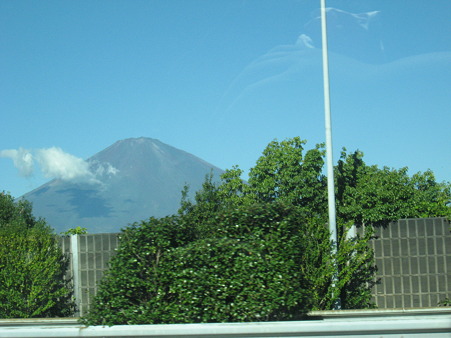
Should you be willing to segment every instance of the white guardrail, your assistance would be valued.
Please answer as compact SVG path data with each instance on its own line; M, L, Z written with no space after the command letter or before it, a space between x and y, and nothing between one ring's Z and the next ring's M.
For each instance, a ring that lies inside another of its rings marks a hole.
M95 326L86 327L78 323L77 318L37 319L6 319L0 320L0 337L16 338L35 337L180 337L292 337L442 337L451 338L451 307L436 308L391 310L359 310L321 311L311 312L308 319L301 321L269 322L234 323L182 324L139 325Z

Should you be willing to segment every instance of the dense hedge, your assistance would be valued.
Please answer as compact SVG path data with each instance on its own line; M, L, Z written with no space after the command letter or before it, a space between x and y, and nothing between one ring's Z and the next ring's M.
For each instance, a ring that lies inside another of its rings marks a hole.
M126 228L121 237L121 245L111 263L111 267L101 285L92 310L83 320L85 324L123 324L223 322L300 319L308 310L330 308L336 296L348 287L358 271L350 269L341 273L342 285L338 285L333 289L330 281L334 270L327 228L322 224L306 219L300 209L278 203L262 203L242 206L218 213L215 217L203 223L201 228L191 232L191 236L184 236L185 218L179 215L160 219L152 219ZM372 256L366 247L364 257L352 245L352 250L345 253L351 265L371 269ZM368 274L353 291L361 295L358 306L369 306L369 288L372 275Z

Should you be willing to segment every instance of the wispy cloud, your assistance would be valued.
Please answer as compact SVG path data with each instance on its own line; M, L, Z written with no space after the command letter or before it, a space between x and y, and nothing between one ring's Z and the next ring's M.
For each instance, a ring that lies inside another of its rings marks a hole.
M334 8L326 8L327 15L328 27L334 29L348 29L353 26L358 26L366 30L368 30L372 21L380 14L380 11L372 11L361 13L353 13L345 11L340 9ZM318 26L321 19L320 13L304 26L308 27L312 25L314 26Z
M235 78L228 87L215 110L224 117L242 98L260 87L270 83L288 81L294 73L309 72L319 66L321 60L318 56L318 50L314 46L313 41L309 35L304 34L300 34L292 44L288 44L276 46L254 60L245 67Z
M304 30L292 44L279 45L269 50L252 61L236 76L224 93L216 109L216 115L221 115L224 119L244 97L263 86L277 82L292 81L299 78L308 81L321 70L321 57L319 53L321 46L321 18L319 13L314 15L312 19L304 25ZM329 48L330 52L352 58L361 63L366 63L371 60L382 60L381 55L384 49L382 42L368 31L375 30L373 26L381 11L371 11L363 13L353 13L334 8L327 8L328 21Z
M0 151L0 157L10 158L13 160L14 166L18 169L20 174L25 177L31 176L33 172L33 156L30 151L22 148L16 149L12 149L4 150Z
M20 174L25 177L29 177L33 175L35 162L37 163L42 173L45 177L59 179L65 181L91 183L91 184L100 183L99 177L105 175L114 175L119 171L108 163L91 163L80 158L65 152L60 147L52 147L39 149L32 151L21 148L5 150L0 151L0 157L6 157L12 159L15 167L18 169Z
M362 13L352 13L342 10L334 8L328 8L327 11L329 16L331 14L340 17L340 21L344 21L343 17L344 18L349 17L350 21L360 26L366 30L368 30L371 22L380 12L381 11L373 11Z
M301 34L298 38L296 45L300 46L304 46L308 48L316 48L313 46L313 42L309 35L303 34Z
M382 22L381 12L376 10L360 13L353 13L335 8L327 8L327 30L329 51L344 55L366 63L380 63L386 61L385 56L381 48L382 34L381 28ZM305 34L311 37L313 45L319 48L321 45L321 17L319 12L309 22L304 25Z

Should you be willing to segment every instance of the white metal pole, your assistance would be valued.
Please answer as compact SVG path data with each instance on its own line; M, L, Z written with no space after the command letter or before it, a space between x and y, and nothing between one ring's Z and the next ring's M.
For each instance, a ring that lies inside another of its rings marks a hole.
M332 254L337 253L337 241L336 218L335 192L334 181L333 162L332 139L331 117L330 98L328 56L327 31L326 12L325 0L321 0L321 21L322 41L323 71L324 93L325 119L326 145L327 176L328 194L329 227L330 235L330 239L333 243ZM335 287L338 277L338 271L336 270L332 279L332 287ZM334 306L334 309L339 309L341 304L337 301ZM335 266L337 268L336 263Z
M79 235L71 235L70 238L71 243L72 263L72 274L74 291L74 295L76 306L76 315L81 315L81 285L79 257Z

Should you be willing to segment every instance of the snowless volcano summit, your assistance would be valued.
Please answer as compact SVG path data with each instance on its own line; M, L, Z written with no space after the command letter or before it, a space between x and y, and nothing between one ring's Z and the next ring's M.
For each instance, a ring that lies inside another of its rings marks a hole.
M161 217L175 213L180 206L181 192L185 185L189 185L191 195L201 188L206 176L212 172L216 179L223 171L193 155L163 143L155 139L141 137L122 140L115 143L87 160L92 174L91 180L77 181L67 181L55 179L22 196L32 203L35 216L42 217L59 233L78 226L86 227L89 233L117 232L128 224L146 219L152 216Z

